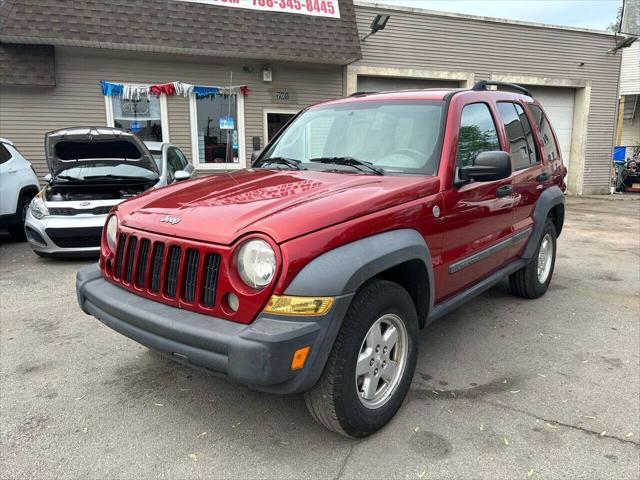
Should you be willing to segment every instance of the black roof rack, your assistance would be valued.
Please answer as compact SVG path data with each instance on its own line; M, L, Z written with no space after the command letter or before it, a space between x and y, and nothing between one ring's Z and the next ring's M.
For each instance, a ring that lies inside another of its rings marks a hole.
M349 95L349 97L365 96L378 93L379 92L369 91L357 91Z
M522 86L514 83L498 81L485 80L481 80L476 83L471 90L478 91L482 91L487 90L487 86L492 86L503 87L518 91L528 96L533 97L529 90Z

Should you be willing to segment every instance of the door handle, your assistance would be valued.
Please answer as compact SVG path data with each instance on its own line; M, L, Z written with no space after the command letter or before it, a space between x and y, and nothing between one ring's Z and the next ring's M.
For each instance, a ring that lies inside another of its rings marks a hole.
M537 178L537 179L539 183L543 183L547 181L550 177L550 174L547 172L542 172Z
M505 197L511 195L513 192L513 186L511 185L505 185L498 188L497 187L496 193L496 197L499 198Z

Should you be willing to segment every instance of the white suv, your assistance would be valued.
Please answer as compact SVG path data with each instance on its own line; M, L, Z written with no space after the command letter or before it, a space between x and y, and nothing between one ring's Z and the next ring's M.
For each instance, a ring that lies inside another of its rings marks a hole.
M30 162L23 157L9 140L0 138L0 229L8 229L14 240L25 240L24 227L25 219L31 200L39 191L39 184L37 176Z

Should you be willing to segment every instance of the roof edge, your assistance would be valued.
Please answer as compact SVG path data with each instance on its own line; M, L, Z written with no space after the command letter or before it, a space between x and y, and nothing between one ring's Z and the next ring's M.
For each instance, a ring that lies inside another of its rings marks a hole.
M614 36L615 33L611 31L559 25L541 23L494 17L482 16L441 11L412 7L403 6L392 4L387 4L382 1L353 0L354 7L364 7L381 9L426 15L464 19L469 20L490 22L539 28L570 31L610 36Z
M361 59L362 55L355 58L345 58L339 59L324 57L313 58L297 56L280 55L262 56L254 53L232 52L221 50L208 50L188 48L156 46L156 45L135 44L111 42L86 41L59 39L47 37L34 37L0 34L0 42L10 44L51 45L56 46L79 47L118 50L178 54L224 58L230 58L249 59L253 60L257 59L275 61L282 61L295 63L346 66Z

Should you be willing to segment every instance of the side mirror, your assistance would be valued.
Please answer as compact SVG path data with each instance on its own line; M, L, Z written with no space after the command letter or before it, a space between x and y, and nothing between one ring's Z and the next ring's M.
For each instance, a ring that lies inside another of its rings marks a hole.
M191 177L191 173L187 171L183 170L179 170L175 172L174 176L175 180L179 182L180 181L189 180Z
M498 180L509 177L512 173L512 169L510 157L508 153L501 151L489 151L478 154L473 165L458 168L458 178L462 181L466 181L473 180L482 182Z
M251 164L252 166L261 154L263 150L261 149L259 150L255 150L252 152L251 159Z
M46 174L43 178L44 181L48 183L51 181L52 177L53 176L49 173L50 174Z

